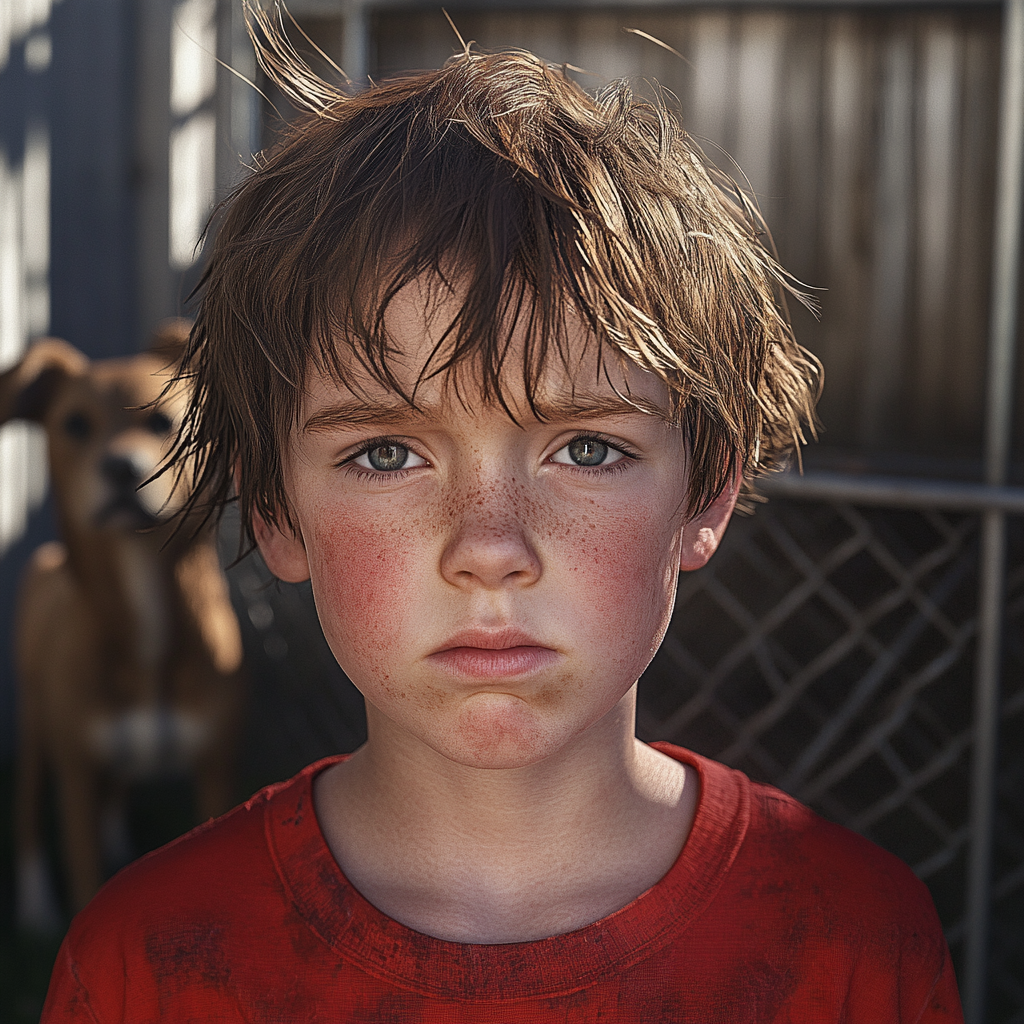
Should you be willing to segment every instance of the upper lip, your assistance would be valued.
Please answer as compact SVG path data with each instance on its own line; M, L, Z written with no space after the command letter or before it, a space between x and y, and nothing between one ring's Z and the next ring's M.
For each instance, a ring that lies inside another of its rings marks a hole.
M494 629L475 627L458 632L440 645L434 653L439 653L458 648L472 648L498 650L520 647L548 647L521 630L513 627L505 627Z

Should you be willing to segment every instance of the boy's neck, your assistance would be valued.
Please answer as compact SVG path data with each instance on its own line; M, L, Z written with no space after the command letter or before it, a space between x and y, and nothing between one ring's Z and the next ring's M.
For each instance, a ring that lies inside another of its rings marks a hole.
M573 742L539 763L516 769L479 769L455 763L420 742L410 740L369 710L371 740L350 759L321 774L315 785L316 810L327 843L349 880L378 909L417 930L454 941L481 942L527 941L581 927L625 905L660 879L675 861L690 829L698 797L696 774L633 738L634 702L630 693L612 712Z

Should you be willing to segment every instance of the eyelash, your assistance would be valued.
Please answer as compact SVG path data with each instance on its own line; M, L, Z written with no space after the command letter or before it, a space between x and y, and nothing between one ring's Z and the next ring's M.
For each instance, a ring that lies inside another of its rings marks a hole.
M402 479L412 470L404 469L393 470L389 472L367 469L361 466L355 465L355 460L377 447L392 445L402 447L422 458L407 442L399 438L391 436L381 436L368 439L358 449L338 462L337 466L354 475L356 479L381 484Z
M413 448L403 440L392 436L381 436L368 439L355 451L341 460L337 465L351 473L358 479L375 482L379 484L402 479L411 471L404 469L395 470L388 472L371 470L355 465L355 460L377 447L389 445L400 446L416 454ZM623 442L600 433L580 431L559 447L558 451L578 441L597 441L622 454L624 457L609 465L589 466L574 465L565 467L575 471L590 474L607 474L626 470L632 462L639 461L641 457L639 453Z
M609 448L625 456L610 465L588 466L574 465L566 467L574 471L578 471L593 474L620 472L628 469L630 463L636 462L641 459L640 453L620 440L615 439L605 434L585 431L581 431L569 439L565 444L561 445L558 451L578 441L597 441L605 445Z

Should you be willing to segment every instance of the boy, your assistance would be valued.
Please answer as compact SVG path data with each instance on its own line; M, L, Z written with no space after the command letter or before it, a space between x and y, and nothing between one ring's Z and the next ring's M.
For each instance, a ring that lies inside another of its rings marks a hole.
M285 92L312 112L236 192L219 227L183 372L195 386L177 455L193 460L201 490L223 502L236 487L244 521L272 571L284 581L311 579L320 620L336 658L367 699L368 742L349 758L329 758L120 873L73 924L56 966L43 1020L480 1021L949 1021L961 1019L947 950L926 890L899 861L771 789L688 751L634 739L635 684L667 630L678 572L703 566L723 536L742 477L783 461L813 414L815 365L795 343L773 295L782 279L741 208L729 203L672 117L617 86L591 100L559 71L524 53L460 54L442 69L385 83L349 99L309 76L273 34L262 60Z

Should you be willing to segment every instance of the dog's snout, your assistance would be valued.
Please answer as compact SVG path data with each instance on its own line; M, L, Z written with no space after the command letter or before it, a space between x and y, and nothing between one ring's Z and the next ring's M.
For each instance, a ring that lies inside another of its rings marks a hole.
M119 488L136 488L144 478L144 472L135 459L125 453L116 455L109 455L104 458L101 465L101 471L110 483Z

